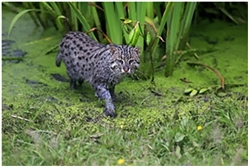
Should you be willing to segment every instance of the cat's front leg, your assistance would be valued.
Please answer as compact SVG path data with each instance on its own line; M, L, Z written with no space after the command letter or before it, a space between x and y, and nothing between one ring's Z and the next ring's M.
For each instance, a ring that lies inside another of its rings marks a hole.
M116 96L114 91L115 89L115 85L111 86L110 85L109 89L108 89L111 95L113 101L116 102L118 101L117 96Z
M118 115L115 112L115 108L113 103L111 94L110 93L105 84L99 84L97 85L98 84L94 85L93 86L95 90L95 95L101 99L105 101L105 107L104 111L106 115L106 116L115 117Z

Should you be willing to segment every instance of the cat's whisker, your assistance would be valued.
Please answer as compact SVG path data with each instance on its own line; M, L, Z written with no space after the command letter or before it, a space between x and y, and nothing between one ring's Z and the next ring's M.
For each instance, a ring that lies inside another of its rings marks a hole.
M136 77L140 79L142 77L139 77L136 73L136 72L140 74L147 80L148 78L144 73L139 70L135 70L137 71L133 74L137 76Z

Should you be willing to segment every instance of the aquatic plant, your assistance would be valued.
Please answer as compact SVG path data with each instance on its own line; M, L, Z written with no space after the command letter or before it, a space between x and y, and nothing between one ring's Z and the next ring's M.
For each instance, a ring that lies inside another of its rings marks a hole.
M13 19L10 25L8 34L10 34L14 25L22 15L29 13L37 26L41 25L45 29L54 26L63 34L70 30L87 32L94 39L104 43L110 43L136 45L140 47L142 52L141 54L142 64L140 70L142 75L138 74L140 78L150 78L153 83L154 79L155 64L162 58L165 62L165 69L164 75L167 77L173 75L174 66L179 60L183 54L178 54L180 49L181 53L188 52L192 50L189 44L189 31L192 21L196 24L202 12L218 14L221 13L236 24L245 21L246 16L240 11L240 7L231 3L208 3L209 6L205 8L202 3L192 2L22 2L21 7L25 9L16 11L18 13ZM2 2L12 10L14 10L16 6L20 6L20 3L16 3ZM228 10L239 12L239 17L234 17ZM166 44L161 45L162 42ZM195 53L194 56L198 57ZM205 10L199 10L204 8Z
M159 39L164 42L166 38L167 43L173 43L170 47L166 47L169 54L166 62L171 62L172 49L172 45L176 51L178 46L174 39L179 42L180 36L176 36L176 34L183 35L170 29L179 29L177 22L185 22L180 26L189 25L184 27L183 32L190 26L192 16L195 9L187 6L195 6L196 3L189 3L193 5L182 3L177 3L171 2L167 3L161 2L126 2L128 3L120 2L101 2L103 3L79 2L23 2L22 5L25 9L18 13L14 19L13 19L9 29L9 35L14 25L23 14L29 13L36 24L41 26L45 29L53 25L60 31L64 33L70 30L78 30L86 32L90 31L92 33L88 34L93 38L104 42L105 33L109 37L110 41L118 44L123 43L141 46L140 47L142 51L147 47L146 51L153 50L149 52L151 64L151 71L150 75L154 78L154 68L155 52L158 46ZM190 11L191 15L185 19L172 22L173 19L169 19L172 12L177 15L183 12L178 7L179 5L183 7L187 5L186 11ZM131 21L128 30L122 19ZM165 33L165 26L167 23L167 31L171 33ZM99 30L98 33L93 33L92 30ZM5 3L9 7L11 3ZM166 68L170 68L173 66L166 66ZM162 34L168 34L168 37ZM171 38L172 35L175 38ZM158 56L162 57L163 55ZM153 31L149 30L153 29Z

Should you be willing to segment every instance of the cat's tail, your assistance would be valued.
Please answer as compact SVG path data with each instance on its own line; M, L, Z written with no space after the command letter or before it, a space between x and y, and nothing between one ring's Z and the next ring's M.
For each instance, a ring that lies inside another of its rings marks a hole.
M60 67L62 59L62 57L61 52L59 52L56 58L56 66L59 67Z

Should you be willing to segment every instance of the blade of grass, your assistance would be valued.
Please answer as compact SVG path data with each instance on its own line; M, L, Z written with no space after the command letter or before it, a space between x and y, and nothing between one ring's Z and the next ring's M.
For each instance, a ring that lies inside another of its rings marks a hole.
M71 28L73 30L78 31L79 26L78 25L78 19L75 12L74 13L72 9L71 11L73 12L70 12L71 16L71 25L72 23ZM71 2L75 4L77 2Z
M170 50L170 54L177 50L179 42L181 37L179 33L181 26L181 19L183 7L184 3L182 2L175 2L174 8L173 11L172 18L169 25L170 25L169 32L170 41L167 41L167 43L171 43L174 45L171 45ZM173 56L172 58L174 58Z
M188 30L190 27L193 17L194 13L196 8L197 2L188 2L187 5L186 10L187 14L185 15L186 17L186 21L184 27L184 31L188 31Z
M33 7L31 7L32 3L28 2L22 2L22 5L27 9L36 9ZM34 13L30 12L29 13L29 14L36 25L37 26L39 26L39 24L37 20L37 18Z
M169 3L165 3L165 8L159 27L157 33L157 37L156 36L152 42L151 41L151 46L147 48L150 48L146 50L150 50L150 54L151 68L151 74L152 78L151 81L154 82L154 58L155 52L159 42L160 38L157 38L159 37L160 37L162 33L166 23L169 19L172 11L173 5L173 3L171 2L167 2Z
M153 20L154 16L154 2L146 2L146 9L147 17L152 18Z
M136 2L136 7L137 5L136 11L137 21L139 21L140 25L144 25L146 13L146 9L147 5L148 2ZM138 47L139 45L141 49L141 54L143 54L144 46L144 38L141 36L139 36L137 43ZM143 35L144 33L144 26L140 26L140 30Z
M41 4L53 15L51 16L55 16L52 18L56 19L58 16L62 15L59 9L59 8L55 2L47 2L49 3L45 2L41 2ZM54 22L53 20L52 24L53 23L55 27L59 28L60 31L62 31L62 29L61 25L57 25L58 22ZM48 20L47 17L48 17L47 15L43 15L43 19L44 21Z
M104 11L105 17L107 24L107 30L108 34L113 42L113 43L117 44L121 44L122 42L122 30L120 21L117 15L113 14L116 13L115 11L113 2L103 2ZM121 2L114 2L117 3L123 3Z
M154 6L156 14L156 15L158 18L159 24L161 22L162 14L160 8L160 6L162 2L154 2Z
M125 18L124 3L115 3L116 7L116 8L118 12L119 19L123 19ZM122 24L123 33L126 44L128 44L130 41L129 32L128 34L126 27L127 29L126 25L127 26L126 24Z
M50 6L51 4L52 9L54 9L54 12L58 15L62 15L60 10L57 4L55 3L57 2L49 2Z
M22 10L21 9L16 7L15 4L14 4L10 2L2 2L2 6L3 5L7 6L10 10L16 13L18 13ZM24 2L23 1L23 3L24 3Z
M43 10L37 9L26 9L28 10L24 10L17 14L12 20L9 27L8 34L9 35L10 35L13 28L15 24L21 16L22 16L28 12L32 12L30 11L35 12L39 12ZM44 12L46 12L45 10ZM49 13L48 11L47 13Z
M179 43L181 36L181 34L179 34L181 23L182 9L183 11L184 3L182 2L174 2L174 6L172 14L169 21L167 25L168 29L167 27L166 46L166 56L167 54L166 61L165 76L167 77L172 75L173 73L173 71L175 59L174 51L175 51L178 49Z
M136 2L128 2L128 10L129 18L132 20L136 20Z
M168 2L167 4L166 2L164 13L163 13L161 21L157 31L156 37L157 35L158 37L161 36L162 33L164 29L166 22L169 20L171 12L173 7L173 3L172 2ZM156 54L155 53L156 47L157 47L159 42L159 38L155 38L155 42L152 49L152 55Z
M61 24L61 19L66 19L66 17L62 15L60 17L59 15L56 19L56 23L59 29L60 32L61 30L61 33L64 29L64 27L62 23Z
M187 41L188 43L189 29L192 22L193 16L195 10L196 2L188 2L184 5L186 5L184 12L182 21L181 22L182 24L180 28L179 34L181 34L181 39L179 43L178 49L184 49L186 45Z
M41 11L40 15L37 15L37 18L39 18L40 22L43 26L45 28L49 27L48 26L48 20L45 18L47 18L47 14L48 13L42 12L46 10L43 4L42 4L40 1L39 6L42 11Z
M159 27L157 32L157 36L161 36L162 33L165 26L166 22L168 22L170 15L171 12L173 7L173 2L168 2L166 5L166 7L163 14ZM156 46L158 45L159 39L157 39L157 43Z
M99 17L95 6L91 6L91 9L95 24L98 30L99 29L100 30L101 29L101 25ZM102 41L103 37L102 33L98 31L98 33L97 31L99 41ZM96 5L94 1L93 3L95 5Z
M73 11L75 15L78 19L82 25L84 30L87 31L89 31L91 29L90 26L83 15L82 14L80 10L79 12L79 8L78 10L73 2L68 2L69 5L72 11ZM97 40L94 34L92 32L88 34L90 35L88 36L91 36L94 40L98 41Z
M51 13L56 16L56 13L55 12L50 5L46 2L41 2L42 5Z

